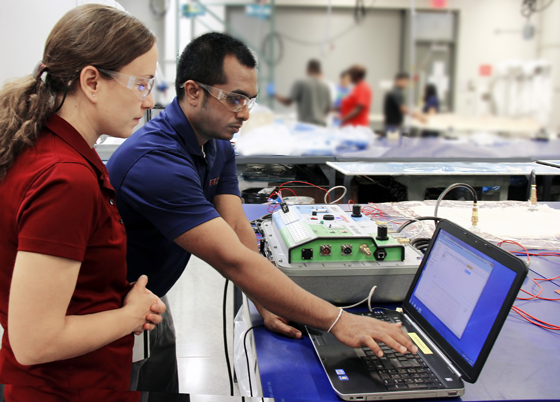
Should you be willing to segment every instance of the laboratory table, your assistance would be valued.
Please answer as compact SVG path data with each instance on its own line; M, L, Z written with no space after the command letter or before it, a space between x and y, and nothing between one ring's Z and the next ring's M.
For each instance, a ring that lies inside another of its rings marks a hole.
M464 401L497 400L560 400L560 333L542 329L527 322L511 311L478 380L475 384L465 383L465 395L450 400ZM255 395L273 398L277 401L339 401L330 384L307 336L300 340L293 340L273 333L260 326L254 329L254 342L258 364L257 373L260 381L256 381L258 388L253 388ZM515 305L538 318L548 322L559 324L560 314L560 306L559 302L539 300L525 301L517 300ZM545 258L533 257L531 261L530 272L522 288L530 291L534 289L530 279L556 276L560 275L560 260L556 262L554 257ZM244 205L245 213L251 220L266 213L266 205ZM541 282L546 296L554 298L554 291L560 289L560 281Z
M551 182L551 177L560 175L560 169L531 162L411 162L325 162L331 167L343 175L343 185L349 190L351 182L354 176L390 176L407 187L408 200L424 200L426 189L430 187L446 187L457 182L466 182L474 187L486 186L491 187L500 186L500 200L507 200L508 194L509 181L511 176L529 176L534 169L536 174L545 176ZM348 202L350 198L349 191L345 197L344 202ZM550 189L550 182L546 188ZM418 177L423 177L422 181Z

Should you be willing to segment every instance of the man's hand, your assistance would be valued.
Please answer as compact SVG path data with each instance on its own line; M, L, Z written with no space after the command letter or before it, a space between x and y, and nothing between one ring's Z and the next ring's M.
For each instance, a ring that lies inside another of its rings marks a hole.
M271 331L277 333L281 334L290 338L299 339L302 337L301 332L295 328L288 325L288 320L287 320L272 313L261 306L254 303L263 319L265 327Z
M287 320L272 313L267 310L263 310L265 311L263 318L265 327L271 331L277 333L281 334L290 338L301 339L302 335L300 331L293 327L289 325Z
M355 315L343 312L339 320L333 328L331 332L337 339L348 346L355 348L367 346L378 356L384 355L376 342L382 342L396 351L404 354L407 350L413 353L417 353L418 349L407 335L401 329L402 324L392 324L368 317Z

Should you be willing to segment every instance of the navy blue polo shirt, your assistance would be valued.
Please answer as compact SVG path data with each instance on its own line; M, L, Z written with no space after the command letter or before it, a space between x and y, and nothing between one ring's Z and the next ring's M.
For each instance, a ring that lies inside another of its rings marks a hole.
M176 98L165 110L138 130L117 149L107 164L111 183L115 189L117 206L127 231L127 279L134 282L142 273L149 277L148 287L159 297L165 295L181 275L190 257L189 253L175 243L174 239L193 228L219 216L213 205L213 198L219 194L229 194L240 195L236 170L234 150L228 140L210 140L205 144L203 152L190 125Z

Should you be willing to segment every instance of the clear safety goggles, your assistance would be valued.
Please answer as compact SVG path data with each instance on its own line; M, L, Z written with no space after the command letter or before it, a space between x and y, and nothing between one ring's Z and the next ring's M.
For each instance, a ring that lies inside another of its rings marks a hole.
M130 89L135 93L136 93L140 100L144 100L150 93L154 85L155 81L155 77L150 79L138 77L131 75L119 72L98 68L99 71L111 77L117 81L121 85Z
M235 113L241 111L243 107L247 106L250 111L256 102L256 98L248 98L247 96L233 92L227 91L194 81L194 82L219 101L230 110ZM184 88L185 84L181 84L181 88Z

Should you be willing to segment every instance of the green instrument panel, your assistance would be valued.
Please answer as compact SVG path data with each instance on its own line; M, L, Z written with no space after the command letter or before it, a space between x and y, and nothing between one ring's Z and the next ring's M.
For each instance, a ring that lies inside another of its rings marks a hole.
M333 262L348 263L364 261L403 261L405 257L404 247L390 236L384 241L377 240L375 232L362 235L356 235L345 225L337 224L335 228L330 228L322 224L313 225L302 222L301 230L307 234L307 239L296 241L286 226L280 230L281 234L289 248L289 263L306 262Z

